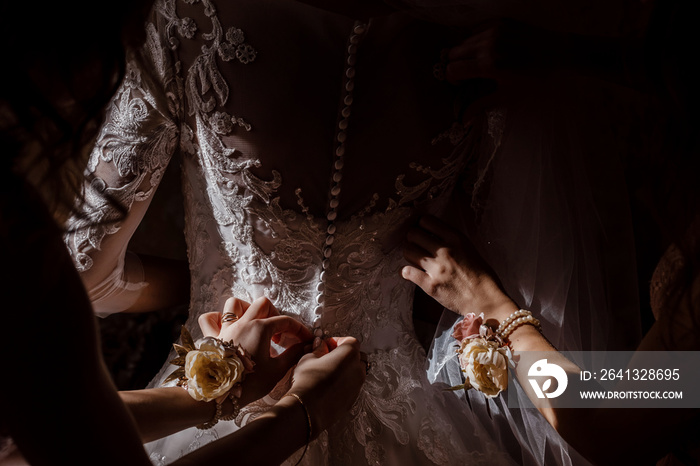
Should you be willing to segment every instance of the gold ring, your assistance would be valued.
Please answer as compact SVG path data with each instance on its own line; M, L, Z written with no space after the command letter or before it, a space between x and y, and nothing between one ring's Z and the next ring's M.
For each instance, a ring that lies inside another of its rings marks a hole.
M222 322L235 322L240 318L234 313L227 313L223 315Z

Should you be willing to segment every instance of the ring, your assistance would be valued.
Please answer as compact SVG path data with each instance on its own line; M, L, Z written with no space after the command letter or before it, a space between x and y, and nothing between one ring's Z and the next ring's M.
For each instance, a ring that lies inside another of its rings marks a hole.
M222 319L222 323L229 322L235 322L240 318L234 313L228 313L224 314Z

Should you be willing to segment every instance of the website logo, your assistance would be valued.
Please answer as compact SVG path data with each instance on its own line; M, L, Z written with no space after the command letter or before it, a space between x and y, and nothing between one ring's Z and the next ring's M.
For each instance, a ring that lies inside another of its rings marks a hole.
M540 359L533 364L528 371L529 381L537 397L542 399L547 398L555 398L561 395L566 389L568 382L568 378L566 373L558 364L548 363L546 359ZM553 378L557 382L556 389L550 393L549 390L553 388L552 383ZM541 386L538 381L544 377L548 377ZM531 377L538 377L536 379Z

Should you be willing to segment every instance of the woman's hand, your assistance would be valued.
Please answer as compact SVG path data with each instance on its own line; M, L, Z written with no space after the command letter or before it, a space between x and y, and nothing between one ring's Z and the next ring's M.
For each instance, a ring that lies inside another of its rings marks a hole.
M247 374L243 384L242 403L247 404L268 394L277 383L299 360L304 352L302 348L312 340L312 334L301 322L289 316L281 316L272 303L264 296L250 304L236 298L231 298L226 301L223 313L213 312L203 314L199 319L199 324L205 336L214 336L225 341L232 341L247 351L255 364L254 372ZM272 345L272 341L285 348L279 355Z
M404 257L412 264L403 268L401 273L404 278L414 283L446 308L463 315L472 312L478 315L483 312L486 320L493 318L501 322L518 308L501 289L487 266L467 238L435 217L425 216L419 222L419 226L410 230L407 235L407 245L404 250Z
M563 54L566 43L565 36L524 23L508 19L499 19L487 23L460 44L449 50L445 77L454 84L467 79L480 78L493 79L500 83L508 83L525 78L538 77L548 70L563 65Z
M545 85L543 79L551 70L565 67L567 36L508 19L498 19L484 24L463 42L448 50L444 71L445 79L455 85L465 82L471 82L470 87L479 86L479 95L465 108L462 118L465 122L486 110L504 105L513 99L522 97L522 93L530 93L536 88Z
M294 371L292 388L288 391L299 396L302 400L311 418L313 435L316 436L329 427L351 408L357 397L366 377L367 363L362 361L358 341L351 337L325 339L318 342L314 351L302 357Z

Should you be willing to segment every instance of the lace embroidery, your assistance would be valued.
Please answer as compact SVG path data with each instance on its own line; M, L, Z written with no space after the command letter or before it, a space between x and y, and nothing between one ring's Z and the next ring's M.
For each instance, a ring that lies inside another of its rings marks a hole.
M94 262L90 255L100 249L104 237L120 231L122 215L116 204L130 211L133 203L149 200L158 184L177 145L178 131L176 125L162 115L159 109L164 107L177 112L177 102L171 98L164 104L149 90L155 86L151 77L142 76L134 57L128 63L124 82L106 110L109 116L98 137L97 143L89 159L86 175L93 180L84 188L85 205L79 207L83 215L76 215L67 222L73 233L67 234L65 240L79 272L89 270ZM158 78L166 88L172 86L174 82L162 60L166 60L165 56L155 51L155 30L148 27L148 49L151 53L150 60L155 63L159 74ZM101 177L101 163L113 166L118 176L114 181L111 173Z
M230 27L224 33L211 0L190 0L185 3L201 6L212 24L210 33L200 34L194 21L177 17L174 0L165 0L157 4L162 30L170 50L163 49L155 39L149 42L150 55L161 75L168 77L164 100L148 86L140 86L138 67L134 67L115 102L109 129L100 139L100 147L115 148L94 152L90 169L113 168L120 180L97 179L92 189L125 199L125 206L150 197L179 138L183 161L188 256L193 275L191 313L187 324L194 337L201 335L196 320L201 313L219 309L230 295L249 301L266 294L281 311L293 314L310 326L315 320L316 297L323 286L324 306L320 324L328 335L355 335L369 351L374 369L353 412L352 428L343 431L341 443L351 450L360 445L369 464L382 464L387 457L387 446L381 442L389 435L399 445L416 444L432 462L440 462L440 454L427 446L446 430L428 414L427 426L410 433L405 422L430 403L423 366L425 355L414 336L411 318L412 286L398 275L403 262L398 235L416 207L433 212L445 201L465 163L461 145L432 167L413 162L407 166L421 176L414 186L402 175L395 179L396 197L387 199L384 210L379 209L381 198L376 194L348 220L334 222L332 259L322 271L329 231L327 219L314 218L304 204L300 188L295 191L301 212L281 208L277 194L283 179L275 170L267 181L254 176L252 169L261 167L261 161L225 144L224 137L241 130L250 131L254 129L247 121L221 108L228 102L230 90L218 68L217 59L253 65L257 54L240 28ZM207 43L182 78L166 75L182 71L177 56L180 43L201 36ZM245 408L237 422L241 424L266 410L282 392ZM94 227L95 231L88 235L91 247L81 246L80 252L96 251L105 235L117 232L118 227ZM164 107L182 119L185 112L193 119L176 124L156 110ZM91 220L105 218L108 206L90 205ZM202 436L195 438L181 453L201 445ZM154 454L153 460L165 462L164 455ZM149 34L157 34L152 23ZM129 141L133 141L133 152L129 152Z
M185 84L189 115L202 114L208 114L216 108L217 104L222 106L229 100L229 87L219 70L216 61L217 56L226 62L235 60L245 65L253 62L257 56L257 52L246 40L244 32L240 28L230 27L225 33L216 13L216 8L211 0L186 1L191 4L200 3L204 9L204 13L211 21L211 32L202 33L202 38L207 41L209 45L202 45L202 52L187 72ZM170 42L175 50L179 45L179 40L171 33L174 29L183 37L187 39L193 39L197 30L196 22L190 18L179 18L176 13L175 1L168 0L160 10L169 21L167 29L170 35ZM221 112L218 117L214 117L217 128L225 127L241 126L247 131L251 131L251 125L241 117L230 116Z
M214 44L206 49L188 72L186 91L191 107L188 112L195 115L198 147L188 144L189 153L196 154L198 171L205 180L208 207L201 207L203 223L208 209L220 227L229 227L233 241L224 240L226 263L232 279L224 278L220 273L201 276L199 282L203 284L193 304L195 309L213 309L225 298L217 298L213 283L234 283L228 294L249 300L250 289L262 290L280 309L296 314L310 326L314 320L315 296L321 283L324 288L324 306L320 324L328 335L353 335L368 343L378 334L404 335L392 350L378 350L372 357L376 378L369 382L353 411L355 417L344 441L348 445L358 443L365 447L365 458L372 464L382 464L385 457L384 447L374 439L387 429L400 445L408 444L410 436L403 426L406 418L416 411L411 393L421 386L422 369L415 362L424 360L424 353L413 337L410 316L400 310L410 308L411 287L397 278L402 262L400 250L388 255L383 235L387 225L399 224L409 217L410 206L442 196L453 186L456 173L462 169L464 161L458 151L442 161L442 166L435 169L414 163L408 166L426 178L415 186L406 185L404 175L396 179L397 200L390 199L385 211L375 211L378 198L375 194L367 206L352 216L342 228L333 231L333 258L326 270L327 278L318 279L328 233L325 225L314 218L304 204L300 189L295 190L302 215L281 207L275 195L282 182L281 175L273 171L273 178L265 182L250 172L261 165L259 160L249 158L237 150L227 147L220 138L235 129L227 113L214 112L214 100L206 100L194 80L218 82L214 88L220 105L226 103L228 87L218 81L215 61L208 58L217 50ZM188 227L189 244L196 246L195 264L203 264L206 248L200 248L203 225ZM238 423L251 419L268 409L269 400L253 404L242 411ZM221 30L216 16L210 16L215 26L211 37L215 45ZM424 428L422 444L429 442L429 432ZM388 288L383 283L395 283ZM382 345L393 345L389 340Z

